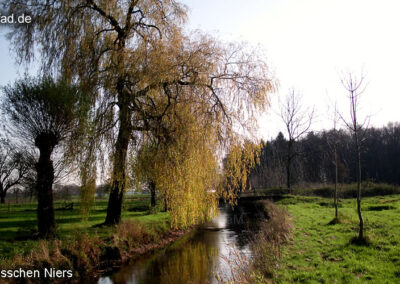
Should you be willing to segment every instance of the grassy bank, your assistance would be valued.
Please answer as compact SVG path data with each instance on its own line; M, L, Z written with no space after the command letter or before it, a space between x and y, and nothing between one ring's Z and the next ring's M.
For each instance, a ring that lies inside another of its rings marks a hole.
M366 228L366 234L369 239L369 246L363 246L353 245L350 241L357 233L358 223L355 200L351 199L345 199L340 201L339 215L342 222L334 225L329 224L334 215L332 200L327 198L315 197L288 196L276 203L281 207L285 208L290 214L295 227L291 242L283 247L281 257L278 265L274 270L273 282L282 283L298 282L311 283L362 283L368 281L372 283L398 283L400 276L400 195L395 195L368 197L363 199L362 206Z
M104 221L106 213L107 200L97 200L87 221L83 221L80 213L79 200L67 201L75 203L72 210L66 209L66 202L60 201L55 202L55 211L57 227L57 239L47 241L34 239L36 224L36 203L5 204L0 206L0 267L4 269L23 268L28 269L33 268L37 269L49 267L61 269L72 269L74 273L74 278L119 264L134 256L142 254L154 249L162 247L180 237L184 233L170 230L168 213L160 212L150 215L149 206L149 195L137 195L125 199L121 225L110 227L96 226Z

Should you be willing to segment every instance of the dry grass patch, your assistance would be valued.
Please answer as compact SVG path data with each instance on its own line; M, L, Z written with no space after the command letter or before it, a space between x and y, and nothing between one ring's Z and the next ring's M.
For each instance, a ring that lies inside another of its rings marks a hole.
M272 278L276 267L281 256L281 249L284 244L290 241L294 227L290 215L284 208L276 206L272 201L265 201L264 204L268 217L267 221L262 223L259 232L252 243L252 249L254 254L253 263L255 269L267 278Z

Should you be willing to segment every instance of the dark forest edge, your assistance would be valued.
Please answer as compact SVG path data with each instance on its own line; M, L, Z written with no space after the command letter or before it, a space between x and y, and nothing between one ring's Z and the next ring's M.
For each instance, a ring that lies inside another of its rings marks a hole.
M305 184L301 185L295 185L292 194L294 196L315 196L319 197L332 198L334 193L334 185L330 184ZM363 182L362 185L362 193L364 197L370 197L400 194L400 186L383 183ZM261 197L266 196L281 196L289 194L288 189L280 187L274 187L276 188L257 189L250 192L250 191L241 194L242 197L249 196L257 196ZM343 184L339 185L338 190L338 198L355 198L357 195L357 186L354 182L350 184Z
M310 132L294 144L296 155L291 165L291 184L318 184L335 183L335 174L333 160L333 153L330 149L329 144L333 136L337 138L338 170L338 184L346 184L356 182L357 178L356 156L354 152L354 142L351 133L345 130L336 130L332 129L318 132ZM361 150L361 180L375 183L400 184L400 123L390 123L386 126L379 128L369 128L365 130L365 138ZM285 168L288 142L281 132L276 138L269 141L262 142L260 157L260 163L252 170L250 175L251 185L256 188L266 188L286 186Z

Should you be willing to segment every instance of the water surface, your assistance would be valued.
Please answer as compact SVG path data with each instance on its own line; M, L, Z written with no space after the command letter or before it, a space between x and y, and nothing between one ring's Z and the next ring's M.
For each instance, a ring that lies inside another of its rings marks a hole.
M216 275L224 279L230 279L232 263L238 260L238 255L251 256L249 241L257 230L259 220L263 217L258 208L255 207L252 202L240 202L238 206L233 209L228 205L224 204L220 206L220 214L215 218L209 222L201 226L185 240L172 245L164 249L140 258L133 262L123 266L116 272L109 276L100 278L98 284L153 283L218 283Z

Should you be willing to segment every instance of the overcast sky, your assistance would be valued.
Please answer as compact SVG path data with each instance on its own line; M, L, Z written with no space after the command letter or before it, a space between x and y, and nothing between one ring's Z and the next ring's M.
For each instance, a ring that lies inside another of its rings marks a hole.
M344 115L348 115L348 105L346 101L346 94L340 83L341 73L351 70L358 74L364 69L368 86L363 96L362 107L363 114L372 114L371 125L381 126L390 121L399 121L400 89L399 84L400 76L400 1L390 0L248 0L182 0L189 8L189 28L204 30L225 40L247 41L264 49L267 61L280 83L279 91L273 95L272 108L260 121L260 136L266 139L274 137L283 126L274 112L278 111L278 99L288 93L289 88L294 88L303 95L305 106L315 106L317 116L312 129L318 130L331 127L327 114L328 102L337 99ZM9 43L1 35L0 40L0 86L15 79L24 70L18 70L8 51Z

